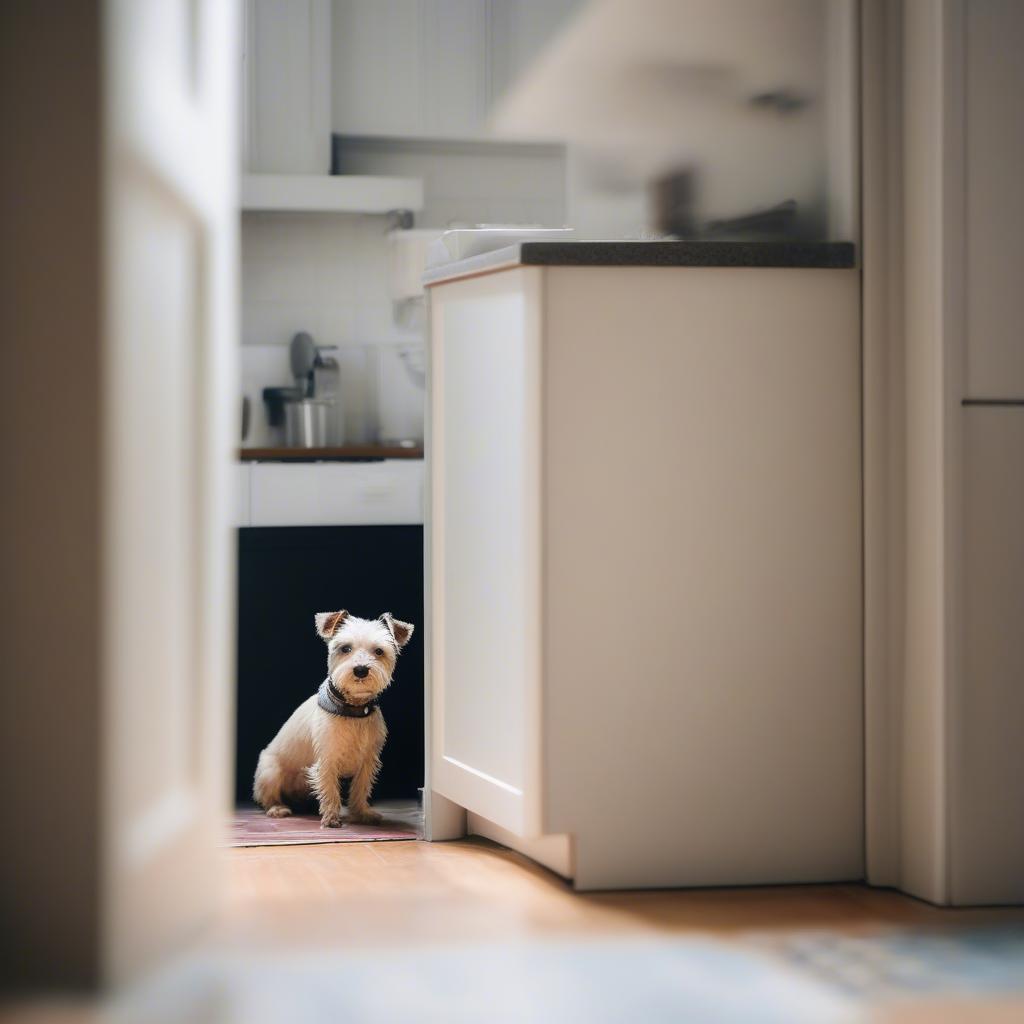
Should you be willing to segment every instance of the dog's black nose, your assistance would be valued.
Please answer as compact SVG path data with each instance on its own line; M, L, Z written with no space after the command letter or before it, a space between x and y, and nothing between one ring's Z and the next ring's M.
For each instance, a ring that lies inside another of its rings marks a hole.
M369 667L364 665L358 665L353 668L353 673L356 677L361 679L367 677L369 673Z

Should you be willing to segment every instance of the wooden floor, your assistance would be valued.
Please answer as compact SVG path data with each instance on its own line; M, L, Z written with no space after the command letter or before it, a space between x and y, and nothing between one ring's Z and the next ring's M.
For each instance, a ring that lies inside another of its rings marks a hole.
M1024 910L947 911L891 892L850 885L576 894L566 882L522 857L481 839L445 843L401 842L227 850L227 905L217 941L236 948L305 946L332 947L385 945L564 936L698 934L722 936L746 932L809 929L853 933L893 926L930 928L972 926L992 922L1024 922Z
M686 890L576 894L567 883L519 855L478 838L449 843L401 842L233 849L227 851L227 901L220 928L212 937L211 951L233 954L318 954L356 950L385 965L392 950L465 949L465 945L584 939L713 939L741 949L752 941L786 943L791 932L833 932L840 936L867 936L895 928L928 931L1024 922L1024 910L941 910L899 894L854 884L711 890ZM997 1024L1024 1019L1024 998L1016 992L949 999L925 995L891 1004L866 1004L865 1018L876 1024Z
M1024 921L1024 910L943 911L897 894L856 885L576 894L567 883L518 855L480 839L436 844L404 841L224 849L225 903L219 926L148 983L111 1008L89 1001L29 1004L0 1019L35 1024L99 1024L106 1021L249 1020L258 1006L261 1020L333 1021L341 1015L358 1023L410 1019L450 1023L454 1006L460 1021L634 1020L634 1003L650 993L657 1020L679 1020L674 1011L709 995L715 1007L723 999L761 1008L765 966L750 977L750 949L769 949L759 963L776 963L782 949L797 947L805 964L807 935L824 935L830 963L836 946L878 946L886 938L864 938L896 928L918 932ZM925 990L895 1002L859 994L829 1021L869 1020L874 1024L1000 1024L1024 1020L1024 999L1018 985L1008 990L940 997ZM806 970L782 990L775 972L772 993L805 1010L810 980ZM637 987L631 993L614 973L627 962ZM626 993L630 1012L607 1013L609 1001ZM723 954L730 960L729 974L707 975ZM771 1020L822 1021L821 1015L776 1015ZM607 971L598 951L615 949L615 970ZM495 983L503 985L500 1006L511 1011L495 1016ZM379 1014L411 1003L419 1014ZM561 1009L571 994L574 1012L566 1016ZM519 1014L517 998L535 1011ZM523 952L511 957L502 952L512 946ZM791 959L771 971L790 971Z

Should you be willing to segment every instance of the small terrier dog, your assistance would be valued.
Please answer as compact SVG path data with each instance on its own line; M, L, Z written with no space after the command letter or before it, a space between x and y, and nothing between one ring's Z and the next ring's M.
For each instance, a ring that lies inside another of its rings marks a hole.
M414 626L385 613L375 620L360 619L343 610L315 615L316 630L328 646L328 675L316 693L295 710L269 745L260 754L254 780L253 796L269 817L282 817L292 814L291 806L317 798L323 828L342 826L341 779L350 778L348 821L369 824L378 823L382 817L369 806L370 793L380 766L380 754L388 732L375 698L390 684L399 654L414 633Z

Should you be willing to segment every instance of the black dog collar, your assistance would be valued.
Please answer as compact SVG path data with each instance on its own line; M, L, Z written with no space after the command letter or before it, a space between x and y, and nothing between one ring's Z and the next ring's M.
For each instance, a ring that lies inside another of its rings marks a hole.
M378 707L375 699L362 704L354 704L349 702L334 686L329 676L320 686L317 693L318 706L328 713L344 717L359 718L366 718Z

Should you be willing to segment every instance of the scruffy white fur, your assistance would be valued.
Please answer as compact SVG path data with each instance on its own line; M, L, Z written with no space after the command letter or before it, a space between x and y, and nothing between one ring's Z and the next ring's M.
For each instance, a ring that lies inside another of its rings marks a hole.
M270 817L282 817L293 813L287 803L304 803L313 794L318 801L322 827L342 826L341 778L351 778L348 803L350 822L379 823L380 815L369 807L370 792L380 766L380 753L388 733L379 707L365 718L342 717L322 710L315 694L300 705L260 755L254 779L254 798ZM343 610L315 615L317 632L328 644L328 672L334 686L350 704L366 704L390 684L399 652L411 638L415 626L395 619L387 612L375 621L358 618ZM358 678L352 671L359 665L370 669L365 678Z

